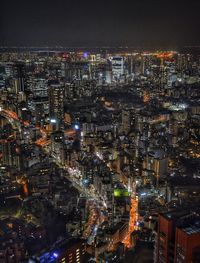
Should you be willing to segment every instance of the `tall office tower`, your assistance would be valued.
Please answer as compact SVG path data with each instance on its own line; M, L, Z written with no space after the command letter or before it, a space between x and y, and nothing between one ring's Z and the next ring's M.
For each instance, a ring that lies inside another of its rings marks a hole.
M49 88L49 112L50 118L52 123L55 123L58 129L63 122L64 116L64 87L60 84L51 84Z
M154 151L150 152L149 152L144 159L143 164L143 168L152 171L154 171L154 173L157 183L159 182L159 178L160 179L166 175L168 171L168 163L169 161L167 156L161 151L153 152Z
M9 62L4 64L5 68L5 73L7 77L13 77L14 69L13 65L15 65L13 63Z
M96 79L98 79L98 84L101 85L106 83L107 84L111 84L112 80L112 66L110 62L111 61L107 61L107 63L100 63L96 69L95 72L96 70Z
M133 56L132 55L127 57L126 56L126 60L124 64L126 70L128 74L129 75L133 74Z
M47 97L48 95L48 84L46 79L42 78L34 78L32 82L32 86L31 89L34 97Z
M5 140L1 142L2 160L2 165L6 166L10 166L15 167L19 170L21 169L22 165L22 160L20 154L20 149L16 142L17 141L11 140Z
M130 131L131 122L131 118L130 114L131 116L130 110L123 110L122 113L122 132L125 132L123 133L128 134L129 130Z
M2 64L0 64L0 88L4 88L5 86L6 75L5 66Z
M61 62L61 75L64 79L66 75L66 63L65 62Z
M162 58L161 57L160 72L160 84L159 82L160 86L159 91L163 91L163 89L164 89L167 82L167 68L164 63L164 59Z
M177 59L177 65L176 63L178 71L182 74L181 75L185 73L184 71L189 70L191 71L193 67L194 59L194 57L190 54L178 54Z
M36 103L35 106L35 120L36 124L41 124L43 119L44 119L45 115L44 104L42 103Z
M15 81L15 93L18 94L20 92L24 92L25 90L25 65L22 63L17 63L13 65L13 73Z
M39 123L44 119L45 114L48 114L49 112L49 107L48 88L48 83L44 76L40 76L36 75L30 78L29 79L29 89L31 92L33 96L30 96L28 102L29 108L32 112L35 117L36 123L40 124Z
M159 215L158 226L158 230L155 245L154 262L157 263L197 263L200 255L200 229L199 222L200 218L195 211L174 211L165 213Z
M166 157L162 157L164 158L155 158L153 162L156 177L162 177L167 174L168 170L168 158Z
M49 113L49 98L47 97L36 97L31 99L28 104L29 108L30 109L32 113L35 118L35 122L38 124L42 124L43 120L45 119L45 115L48 115Z
M124 73L124 61L123 57L117 56L115 56L111 58L112 67L113 79L115 81L120 81L120 79Z
M199 224L189 225L185 227L181 228L176 228L176 233L175 252L174 263L184 263L191 262L195 263L200 262L200 228Z
M112 71L108 69L107 71L106 69L105 76L105 83L107 84L111 84L112 80Z
M150 58L147 56L143 55L141 58L141 66L140 64L141 68L140 71L142 75L146 75L147 70L149 69L151 64L150 63Z
M178 71L181 72L185 70L186 68L186 58L184 54L178 54L177 57L177 61L176 66Z
M89 76L89 67L88 62L82 61L75 61L66 63L65 72L65 77L67 82L71 82L75 80L80 81L82 81L84 78L88 78Z
M64 164L65 157L64 146L64 133L61 131L57 131L51 134L51 153L57 160L59 162L63 164Z

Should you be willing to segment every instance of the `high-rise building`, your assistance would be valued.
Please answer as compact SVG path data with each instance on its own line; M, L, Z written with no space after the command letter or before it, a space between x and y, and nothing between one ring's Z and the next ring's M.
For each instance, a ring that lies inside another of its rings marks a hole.
M64 164L65 155L64 154L64 133L60 131L57 131L51 134L51 152L52 156L54 156L58 161L63 163Z
M5 166L11 166L16 167L19 171L21 168L21 164L22 166L21 159L22 161L20 154L20 149L16 142L17 141L11 140L5 140L1 142L2 160L2 164Z
M47 97L48 95L48 86L47 81L43 78L35 78L33 81L32 86L32 90L34 98L35 97Z
M155 176L157 179L158 180L166 175L168 171L168 165L169 161L167 156L161 151L156 151L158 152L149 152L147 156L145 158L143 164L143 168L149 170L153 171Z
M122 131L126 134L130 131L131 121L130 110L123 110L122 113Z
M200 226L199 224L197 225L193 225L183 228L176 228L176 233L175 254L174 263L184 263L191 262L195 263L200 262Z
M83 81L82 80L87 76L88 78L89 72L89 67L87 62L83 61L78 61L74 62L70 62L66 63L65 70L65 75L66 81L71 82L75 80Z
M13 68L13 72L15 80L15 88L16 94L20 92L24 92L25 90L25 65L22 63L18 63L14 64Z
M56 246L53 250L44 252L40 255L34 256L29 260L34 263L41 262L63 263L84 263L85 261L85 243L83 240L77 239L70 239L72 240L57 242Z
M199 222L200 219L195 212L180 210L182 211L176 211L164 213L159 215L157 236L155 244L155 248L154 261L156 263L193 263L197 263L200 253L200 226Z
M115 56L111 58L112 68L113 77L114 81L119 81L122 76L124 73L124 61L123 57L117 56Z
M51 122L57 124L57 128L60 124L62 124L64 116L64 88L62 85L58 84L51 84L49 88L49 113Z

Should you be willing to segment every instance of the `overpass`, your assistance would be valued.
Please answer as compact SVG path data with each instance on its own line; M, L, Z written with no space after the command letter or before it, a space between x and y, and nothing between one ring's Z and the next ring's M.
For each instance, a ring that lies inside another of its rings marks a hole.
M7 119L10 124L11 124L14 129L19 129L17 130L21 131L21 123L16 113L12 111L4 109L0 107L0 116L1 116Z
M13 128L19 130L21 133L22 127L22 125L28 127L30 124L28 122L20 120L18 116L15 112L10 110L4 109L0 107L0 116L1 116L7 119L11 124ZM43 129L37 128L35 129L39 129L41 133L41 138L36 141L35 144L42 147L47 146L50 142L50 140L47 140L47 136L45 131Z

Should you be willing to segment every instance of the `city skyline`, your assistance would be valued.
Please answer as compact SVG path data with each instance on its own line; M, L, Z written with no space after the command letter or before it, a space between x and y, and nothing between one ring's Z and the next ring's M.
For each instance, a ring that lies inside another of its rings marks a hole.
M91 262L100 263L168 263L170 258L175 263L198 263L200 256L200 190L200 102L199 92L200 74L200 57L198 53L162 52L127 52L127 49L101 50L94 52L53 50L47 51L23 49L9 50L3 49L0 53L0 230L0 261L4 263L20 263L87 263Z
M1 3L0 26L0 263L200 263L200 47L199 20L200 0L185 1L131 0L120 1L108 0L97 1L59 0L24 0L14 1L8 0Z

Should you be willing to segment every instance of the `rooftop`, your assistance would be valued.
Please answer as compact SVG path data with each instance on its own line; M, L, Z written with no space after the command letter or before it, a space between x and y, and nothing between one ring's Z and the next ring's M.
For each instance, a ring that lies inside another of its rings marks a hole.
M196 234L198 234L199 233L200 235L200 227L195 225L196 226L192 226L184 228L182 230L189 235Z
M162 216L168 219L175 220L182 219L182 218L187 216L191 214L190 213L189 210L183 210L185 211L181 210L177 210L168 212L162 214Z

